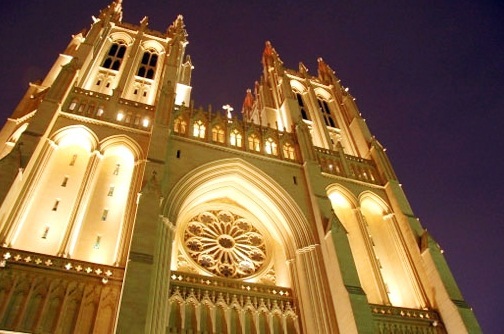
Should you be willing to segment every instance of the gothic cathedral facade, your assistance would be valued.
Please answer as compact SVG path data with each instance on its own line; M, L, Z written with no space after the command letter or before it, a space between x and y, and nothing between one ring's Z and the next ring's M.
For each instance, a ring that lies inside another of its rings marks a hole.
M181 15L163 33L148 29L147 17L137 25L122 22L122 1L115 0L94 19L89 29L74 36L43 81L32 84L0 132L0 333L463 333L481 332L472 310L465 302L438 246L414 216L381 143L372 136L354 101L327 64L319 58L317 76L309 75L303 64L298 70L286 69L271 43L266 43L262 57L263 73L253 89L246 92L241 118L218 111L195 109L191 100L191 59L185 54L187 35Z

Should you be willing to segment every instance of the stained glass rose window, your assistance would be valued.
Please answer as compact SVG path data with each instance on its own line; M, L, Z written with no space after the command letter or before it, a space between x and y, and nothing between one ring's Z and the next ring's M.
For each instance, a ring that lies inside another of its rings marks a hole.
M190 219L186 227L183 238L184 247L188 255L201 267L207 271L218 276L233 278L243 278L251 276L261 271L264 267L266 260L266 247L263 235L245 218L228 211L205 211Z

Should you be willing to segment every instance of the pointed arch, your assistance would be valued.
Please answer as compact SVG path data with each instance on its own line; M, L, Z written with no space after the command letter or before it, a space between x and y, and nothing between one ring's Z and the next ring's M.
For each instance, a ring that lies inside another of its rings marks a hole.
M152 40L147 40L143 42L141 46L143 50L147 50L151 49L155 50L158 54L162 54L166 53L165 49L158 41Z
M165 200L164 215L174 222L190 208L206 202L223 198L229 198L247 203L248 209L255 212L266 221L274 222L273 230L287 247L289 258L295 257L295 249L306 247L315 243L313 232L301 210L287 192L261 170L241 159L226 159L206 164L189 173L179 181Z
M214 204L218 207L229 206L235 207L238 217L241 210L249 212L256 219L258 229L262 228L267 231L274 248L273 259L276 286L291 287L298 303L305 305L301 310L307 332L333 331L336 321L333 308L319 301L329 299L329 286L327 281L323 279L321 251L313 224L307 219L297 203L276 181L260 169L240 158L233 159L223 159L205 164L189 172L175 184L164 202L163 215L175 225L175 240L172 248L172 270L177 270L177 251L187 247L187 243L182 244L185 227L193 223L194 212L200 209L205 210ZM230 239L230 235L219 233L212 240ZM250 277L251 283L263 278L259 275ZM238 323L233 323L233 308L231 314L231 328L234 330ZM198 262L198 266L204 266L204 262ZM318 323L313 322L314 317L319 319ZM263 272L265 278L269 273ZM219 241L221 246L226 247Z
M61 147L62 147L74 144L86 148L90 152L96 150L99 141L97 136L88 128L82 125L73 125L61 129L54 133L50 139L53 143Z
M360 204L360 206L367 205L373 206L375 211L377 212L381 211L381 214L386 215L390 213L391 213L391 211L390 207L381 197L370 191L365 191L360 194L358 199Z
M295 93L303 94L307 92L307 88L304 84L297 80L291 80L290 83L291 87L294 89Z
M127 33L123 31L118 31L111 33L108 39L109 39L110 42L122 41L128 46L132 45L132 44L134 40L132 36L131 36Z
M354 209L359 207L359 202L356 196L349 190L343 186L339 184L330 184L326 189L328 195L331 200L331 202L336 201L347 201L350 207Z
M78 202L78 192L81 185L85 181L85 177L92 154L98 144L97 136L86 127L81 125L63 127L49 138L44 148L43 157L40 164L35 167L33 181L27 186L30 190L25 192L26 197L11 225L12 236L8 238L11 245L23 249L47 254L56 255L65 238L65 234L75 208Z
M373 248L373 242L368 233L365 221L364 222L359 210L359 200L349 190L342 186L337 184L333 184L326 188L330 200L332 208L338 219L344 227L347 232L347 236L354 261L362 288L365 292L369 302L377 304L387 304L387 299L380 274L378 264L376 263Z
M137 143L127 136L123 135L118 135L105 138L99 145L99 158L95 160L89 174L89 190L83 197L69 244L68 253L75 258L87 261L112 265L120 261L123 231L128 231L131 219L128 214L129 209L132 205L132 195L131 188L138 173L137 161L143 158L142 150Z
M116 135L108 137L100 142L100 151L103 155L105 151L106 151L115 147L116 148L121 145L128 149L132 154L132 156L135 162L139 160L143 159L144 154L142 149L137 142L132 139L128 136L124 135Z
M229 139L229 144L232 146L240 147L240 149L243 145L243 134L241 130L237 127L231 127L229 130L229 136L228 141Z
M261 152L261 139L259 133L256 131L251 131L248 133L248 137L247 139L248 143L247 148L250 152L251 151Z
M420 308L425 306L420 288L415 278L412 264L407 253L407 248L405 247L393 213L388 204L379 196L369 191L360 194L359 199L361 206L361 211L365 221L367 233L372 243L375 256L387 295L387 298L391 305L396 306L414 308Z

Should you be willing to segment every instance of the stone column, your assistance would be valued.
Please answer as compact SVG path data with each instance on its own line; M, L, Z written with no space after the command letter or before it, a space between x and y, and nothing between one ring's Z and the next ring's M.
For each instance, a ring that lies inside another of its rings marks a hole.
M300 313L302 320L302 326L305 333L327 333L336 334L339 332L333 307L326 275L322 261L320 245L311 245L297 250L295 260L291 269L299 301Z
M150 297L147 314L146 333L161 333L165 332L168 324L168 302L170 285L171 263L171 257L175 226L167 218L160 216L159 220L157 233L158 237L157 243L154 254L153 273L151 279L151 288Z

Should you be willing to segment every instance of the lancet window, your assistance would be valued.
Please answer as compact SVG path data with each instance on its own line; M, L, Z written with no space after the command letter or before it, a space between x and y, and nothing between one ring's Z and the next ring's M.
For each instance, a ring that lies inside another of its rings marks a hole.
M278 149L276 141L272 138L270 137L266 139L265 144L265 151L267 154L274 155L278 155Z
M175 133L184 134L186 133L186 129L187 125L186 121L181 117L180 116L176 118L174 122L174 131Z
M78 100L77 99L73 99L69 106L69 110L72 111L74 111L76 109L78 102Z
M153 50L152 49L144 52L137 74L137 76L142 77L148 79L153 79L154 77L155 72L158 58L158 54Z
M126 45L119 41L112 44L102 64L102 67L109 69L115 70L119 70L121 64L125 54L126 50Z
M248 146L249 150L254 151L260 152L261 151L260 146L260 141L257 135L255 134L251 134L248 138Z
M205 138L205 132L206 128L204 123L200 120L193 122L193 136L199 138Z
M96 114L97 117L101 117L102 116L104 112L104 108L103 106L99 106L97 109Z
M332 114L327 101L319 97L317 100L320 109L326 126L334 128L337 128L338 126L333 114Z
M296 93L295 92L298 104L298 105L300 109L303 120L311 121L310 116L309 118L309 113L307 109L304 104L302 96L300 93Z
M220 125L217 125L212 128L212 140L215 142L224 143L225 136L224 131Z
M240 131L236 129L233 129L230 134L230 145L233 146L242 147L242 135Z
M289 142L285 142L282 147L283 156L285 159L294 160L295 160L295 156L294 149L293 145Z

